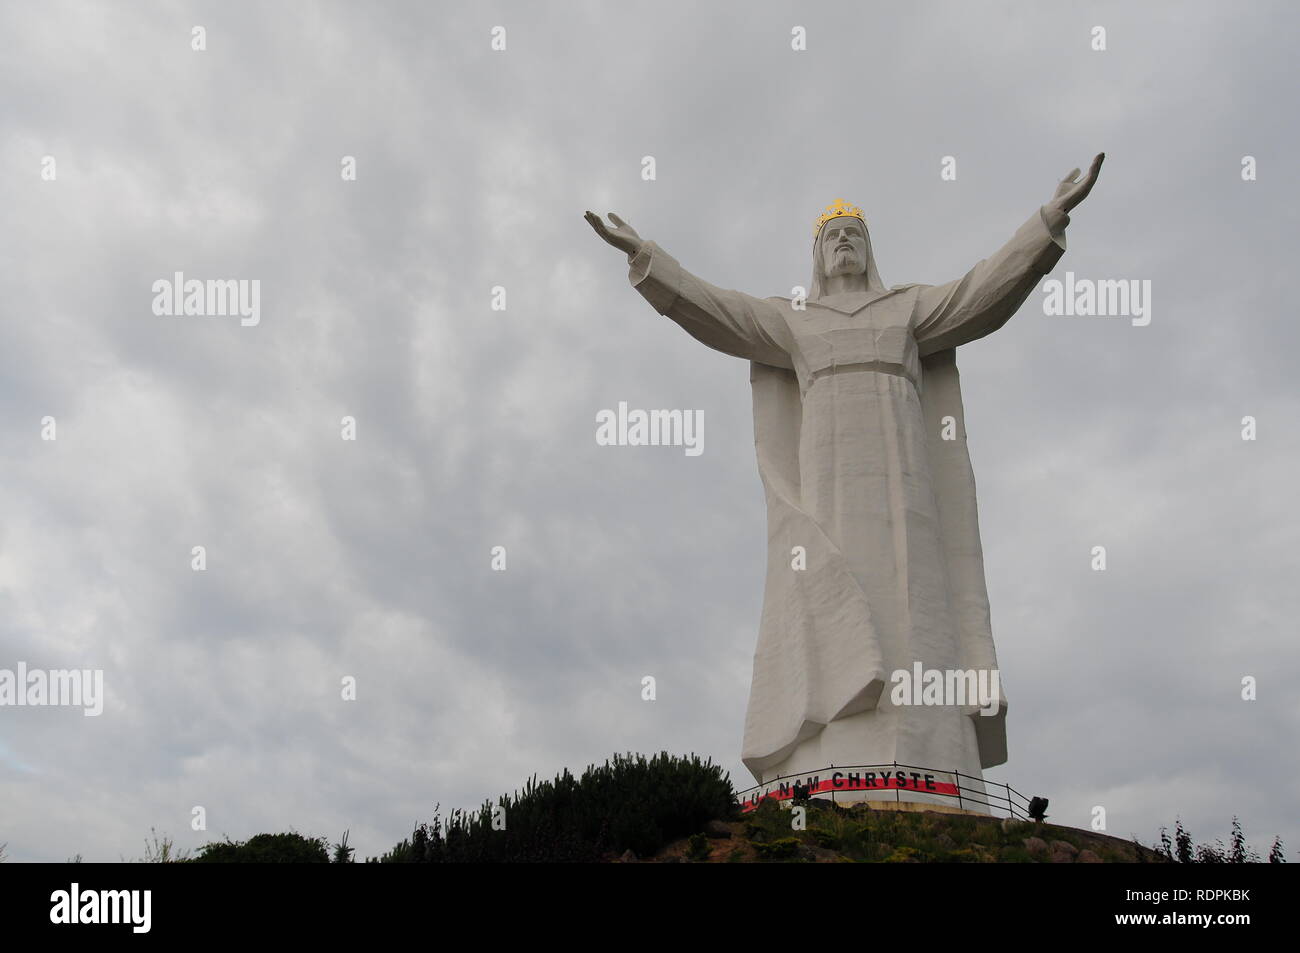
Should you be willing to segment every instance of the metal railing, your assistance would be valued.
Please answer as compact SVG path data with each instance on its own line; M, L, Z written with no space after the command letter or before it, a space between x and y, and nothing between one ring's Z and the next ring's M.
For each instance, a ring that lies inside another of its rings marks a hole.
M833 802L836 794L859 794L864 791L880 793L892 790L895 794L894 801L915 800L901 797L903 793L915 793L954 800L958 809L971 809L978 805L1019 820L1032 820L1028 813L1029 799L1007 783L998 783L950 769L943 769L893 762L887 764L835 766L781 776L737 792L735 796L743 811L753 810L765 800L783 801L793 798L793 786L812 780L816 783L811 796L829 795ZM953 781L921 788L915 778L942 775ZM871 783L851 782L847 778L855 775L859 777L872 776ZM912 779L912 783L899 783L900 773ZM876 784L875 774L880 774L880 785ZM768 792L759 797L753 796L760 791ZM963 779L969 782L963 787Z

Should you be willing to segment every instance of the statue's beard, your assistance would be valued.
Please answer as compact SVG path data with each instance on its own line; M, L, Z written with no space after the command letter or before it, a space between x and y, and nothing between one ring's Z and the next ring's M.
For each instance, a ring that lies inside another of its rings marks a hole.
M854 251L849 249L835 251L832 256L830 266L827 270L827 277L835 277L843 275L849 275L862 274L865 270Z

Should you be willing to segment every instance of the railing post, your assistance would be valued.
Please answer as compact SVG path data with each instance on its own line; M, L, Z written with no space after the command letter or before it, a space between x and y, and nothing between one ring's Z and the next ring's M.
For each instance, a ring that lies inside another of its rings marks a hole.
M962 802L960 779L961 776L959 771L954 771L954 777L957 790L957 794L959 807L959 810L964 810Z

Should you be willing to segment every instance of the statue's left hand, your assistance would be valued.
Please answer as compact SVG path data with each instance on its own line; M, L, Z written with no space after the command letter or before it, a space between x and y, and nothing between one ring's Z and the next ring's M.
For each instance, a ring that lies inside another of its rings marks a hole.
M1086 175L1079 181L1080 170L1075 167L1060 183L1053 198L1048 204L1064 213L1068 213L1086 198L1096 181L1106 155L1102 153L1095 157Z

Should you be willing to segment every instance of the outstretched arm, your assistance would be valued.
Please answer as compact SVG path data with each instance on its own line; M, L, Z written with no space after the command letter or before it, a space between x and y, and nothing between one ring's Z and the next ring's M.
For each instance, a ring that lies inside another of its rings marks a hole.
M1091 192L1105 155L1099 153L1081 182L1077 167L1061 181L1052 200L1037 211L996 254L978 263L961 278L939 286L924 286L919 290L913 316L913 329L921 356L973 341L1002 327L1017 310L1043 274L1049 273L1066 249L1064 231L1070 220L1068 213Z
M778 367L791 368L792 335L779 307L771 302L736 291L719 288L691 274L654 242L643 239L617 215L610 213L612 228L591 211L584 216L604 241L628 253L629 281L659 313L669 317L702 343L730 355Z

